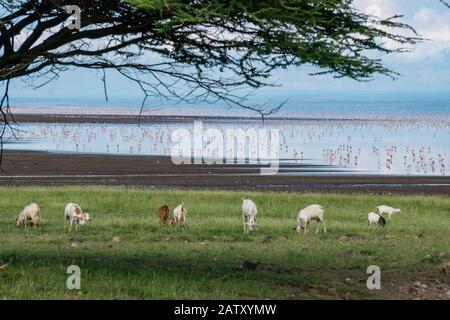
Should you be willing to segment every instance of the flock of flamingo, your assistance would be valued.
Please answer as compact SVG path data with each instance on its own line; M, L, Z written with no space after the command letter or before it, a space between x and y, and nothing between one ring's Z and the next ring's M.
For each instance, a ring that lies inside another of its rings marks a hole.
M343 167L355 171L391 174L450 175L450 118L435 117L430 119L394 120L270 120L263 123L259 121L203 122L203 129L218 129L225 134L225 130L250 129L279 129L279 156L281 161L296 164L314 164ZM58 124L46 123L22 124L19 131L15 133L17 143L8 145L12 149L21 149L60 152L95 153L139 155L170 155L173 147L172 134L174 130L181 128L192 130L193 122L157 122L144 124L140 126L128 124ZM245 144L242 148L249 148ZM228 154L230 149L225 148Z

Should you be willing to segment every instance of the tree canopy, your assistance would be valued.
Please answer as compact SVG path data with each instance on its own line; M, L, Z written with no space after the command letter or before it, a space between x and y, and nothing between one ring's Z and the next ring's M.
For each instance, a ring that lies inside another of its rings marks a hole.
M245 87L256 88L270 84L270 75L276 69L309 64L318 67L318 74L330 73L337 77L347 77L361 81L368 80L377 74L393 77L397 74L384 65L379 54L402 52L410 45L420 40L411 27L399 21L400 15L384 20L353 9L351 0L293 0L245 1L201 0L191 1L169 0L83 0L75 2L81 9L81 26L80 30L68 28L69 14L66 9L74 1L60 0L12 0L0 2L0 81L22 78L37 87L71 67L108 70L114 69L136 83L147 96L174 97L192 102L221 100L230 105L249 107L244 98L233 94L233 89Z

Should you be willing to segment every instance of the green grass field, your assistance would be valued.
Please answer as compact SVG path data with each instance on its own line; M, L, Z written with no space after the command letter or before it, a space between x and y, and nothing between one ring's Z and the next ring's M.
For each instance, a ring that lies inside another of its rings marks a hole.
M274 299L371 298L413 298L411 288L415 280L428 281L430 294L440 295L448 290L448 278L437 266L450 260L450 198L444 197L297 194L291 193L161 190L141 190L121 188L0 188L0 299L227 299L270 298ZM315 225L306 236L297 234L292 230L298 210L312 203L324 205L328 234L314 234ZM67 202L75 202L91 214L92 221L75 232L64 231L63 209ZM15 227L15 218L24 205L34 201L38 202L42 209L43 221L41 228L25 230ZM187 225L174 228L158 225L158 208L165 203L172 209L183 201L188 211ZM367 213L375 210L380 203L402 208L402 213L389 220L385 228L367 226ZM258 230L250 234L244 234L241 219L241 197L251 198L258 206ZM370 265L379 265L382 271L382 290L371 290L366 289L366 268ZM81 267L81 290L66 289L67 267L73 264ZM260 262L254 271L242 266L245 261Z

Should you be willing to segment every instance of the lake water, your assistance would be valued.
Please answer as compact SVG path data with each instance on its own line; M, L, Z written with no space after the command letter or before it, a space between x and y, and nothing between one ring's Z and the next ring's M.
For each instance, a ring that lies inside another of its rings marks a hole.
M273 90L270 94L253 96L252 103L266 104L270 106L275 106L287 99L286 103L277 115L301 118L350 118L367 119L392 118L396 119L413 118L420 119L424 116L445 117L450 114L450 92L437 92L419 93L415 92L395 93L373 93L310 92L296 93ZM12 101L14 113L82 113L86 114L95 113L139 114L141 97L136 97L122 98L112 97L107 101L101 97L53 97L39 98L15 97ZM232 109L225 107L219 102L213 105L209 104L176 104L172 101L149 99L145 107L144 113L158 115L194 115L239 116L258 116L255 112L243 110L238 108Z

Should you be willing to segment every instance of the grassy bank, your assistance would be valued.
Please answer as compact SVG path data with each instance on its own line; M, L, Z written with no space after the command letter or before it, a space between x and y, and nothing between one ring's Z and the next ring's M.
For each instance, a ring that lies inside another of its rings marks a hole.
M99 188L1 188L0 193L0 267L0 299L29 298L33 299L86 298L124 299L137 298L221 299L262 298L385 298L444 297L449 287L448 276L441 272L438 266L450 260L450 199L444 197L337 195L203 191L111 189ZM297 235L293 230L297 210L313 203L324 205L328 234ZM39 202L43 212L43 223L40 229L27 231L15 227L15 217L24 205L32 201ZM67 202L76 202L93 217L91 223L70 234L64 230L63 209ZM157 210L163 203L172 208L183 201L188 210L187 226L178 227L159 226ZM250 235L244 234L241 219L241 200L244 196L253 199L259 207L258 230ZM385 228L367 227L367 214L382 203L402 208L402 213L389 220ZM382 271L382 290L371 291L366 288L366 268L370 265L379 265ZM66 289L67 267L74 264L82 269L81 291ZM426 290L413 285L418 281L428 284ZM244 261L259 262L257 266Z

